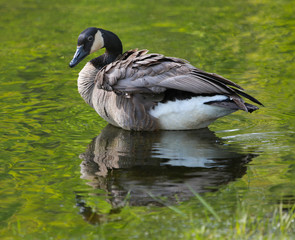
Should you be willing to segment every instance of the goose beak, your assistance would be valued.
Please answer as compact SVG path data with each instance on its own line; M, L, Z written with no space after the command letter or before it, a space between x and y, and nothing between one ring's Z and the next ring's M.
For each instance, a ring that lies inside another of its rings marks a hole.
M85 51L83 47L85 46L83 45L79 45L81 46L77 46L77 49L72 60L71 61L69 65L70 68L71 66L71 68L75 66L86 57L89 53Z

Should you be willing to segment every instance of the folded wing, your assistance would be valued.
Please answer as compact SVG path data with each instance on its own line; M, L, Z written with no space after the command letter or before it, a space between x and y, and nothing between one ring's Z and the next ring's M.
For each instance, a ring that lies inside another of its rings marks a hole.
M262 105L257 99L245 93L241 87L233 82L216 74L208 73L194 67L183 59L168 57L158 54L147 54L147 50L132 50L125 53L116 61L106 66L97 73L96 80L97 86L108 91L113 91L119 94L125 95L127 97L131 95L140 94L155 95L164 93L170 89L193 93L196 95L224 95L229 96L240 109L248 111L247 106L244 101L240 96L242 96L258 104Z

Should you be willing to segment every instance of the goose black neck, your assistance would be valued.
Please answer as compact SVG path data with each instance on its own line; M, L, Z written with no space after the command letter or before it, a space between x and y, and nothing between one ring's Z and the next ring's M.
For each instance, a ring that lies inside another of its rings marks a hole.
M122 54L123 46L122 48L122 43L118 36L112 32L102 29L98 29L101 31L103 39L104 39L104 46L106 50L104 54L90 61L94 64L92 65L97 66L95 67L100 68L116 60L116 58Z
M110 55L116 58L117 57L122 54L122 43L118 36L112 32L106 30L100 29L102 36L104 40L104 46L106 49L106 53L104 54Z

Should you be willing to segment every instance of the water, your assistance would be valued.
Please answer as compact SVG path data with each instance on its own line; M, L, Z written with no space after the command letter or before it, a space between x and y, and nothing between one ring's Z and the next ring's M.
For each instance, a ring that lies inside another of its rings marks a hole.
M91 181L87 183L96 189L103 189L111 196L112 206L116 208L123 206L125 199L129 191L131 195L129 205L142 206L154 204L159 205L158 201L152 197L165 197L169 200L169 204L190 199L194 194L187 186L191 186L195 192L200 192L213 191L219 186L229 182L244 175L246 171L245 163L246 164L253 159L254 155L237 153L229 148L223 148L218 139L212 132L207 129L195 131L175 131L148 133L135 133L115 128L116 127L108 126L92 141L86 152L79 156L83 161L81 165L81 171L82 177ZM110 170L115 170L111 173L110 174Z
M0 113L1 145L0 234L5 239L52 239L115 238L125 237L136 238L163 236L172 229L181 229L187 226L181 225L159 227L157 219L169 218L169 209L164 205L183 206L193 212L201 212L203 208L194 197L191 189L202 194L213 207L228 210L234 206L238 195L243 203L275 205L282 201L292 203L295 195L295 173L294 144L295 140L294 53L294 1L188 1L161 0L155 1L99 1L95 0L73 1L62 1L12 0L0 2L0 57L0 92L1 104ZM86 60L73 69L68 68L68 64L74 54L77 36L84 28L95 26L113 31L119 35L126 50L133 48L145 48L151 51L186 59L199 68L222 75L240 84L266 106L252 114L240 112L221 119L212 124L209 130L182 132L132 133L110 127L82 100L77 91L76 83L77 75ZM140 223L145 218L145 227Z

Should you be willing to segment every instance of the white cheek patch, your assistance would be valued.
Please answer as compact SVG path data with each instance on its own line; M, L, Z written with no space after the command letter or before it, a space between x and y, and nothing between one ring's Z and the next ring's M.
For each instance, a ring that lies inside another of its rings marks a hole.
M104 47L104 41L102 35L100 31L97 31L97 33L95 35L93 44L90 51L90 54L94 52L99 50L100 49Z

